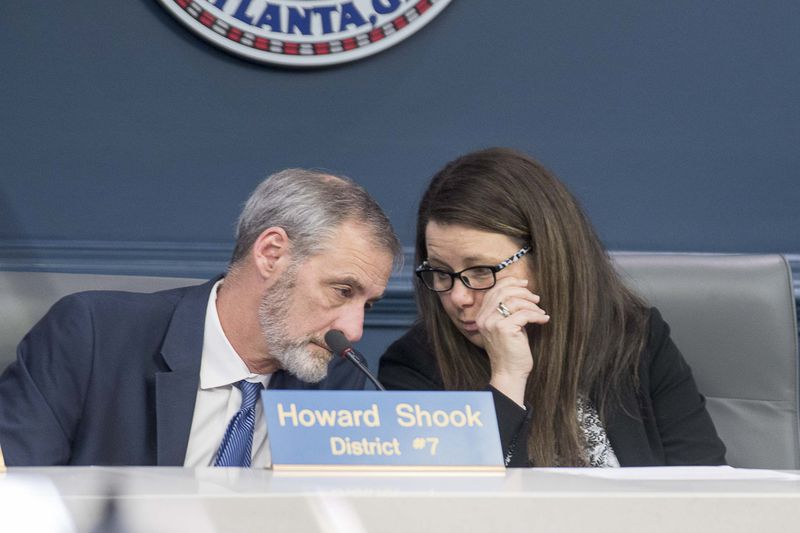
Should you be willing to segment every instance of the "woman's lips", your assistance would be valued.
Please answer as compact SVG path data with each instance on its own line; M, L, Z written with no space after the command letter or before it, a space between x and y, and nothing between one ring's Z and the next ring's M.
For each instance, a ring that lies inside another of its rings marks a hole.
M477 322L471 321L469 322L465 321L461 321L461 325L463 330L470 333L477 333L478 331L478 327L476 323Z

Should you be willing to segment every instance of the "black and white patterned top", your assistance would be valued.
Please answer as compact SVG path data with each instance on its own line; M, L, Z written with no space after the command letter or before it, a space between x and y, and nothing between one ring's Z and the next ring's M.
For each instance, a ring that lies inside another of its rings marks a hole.
M614 452L599 416L596 410L592 404L583 398L579 398L578 402L577 413L580 426L584 434L586 441L586 450L587 458L591 467L620 467L619 462Z

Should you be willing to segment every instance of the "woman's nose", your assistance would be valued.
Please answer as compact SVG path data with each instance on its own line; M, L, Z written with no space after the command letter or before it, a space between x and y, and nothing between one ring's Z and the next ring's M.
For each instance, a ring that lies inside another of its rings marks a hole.
M452 288L448 293L451 300L454 304L460 307L466 307L472 305L475 300L475 291L466 287L462 281L458 278L454 280L454 284Z

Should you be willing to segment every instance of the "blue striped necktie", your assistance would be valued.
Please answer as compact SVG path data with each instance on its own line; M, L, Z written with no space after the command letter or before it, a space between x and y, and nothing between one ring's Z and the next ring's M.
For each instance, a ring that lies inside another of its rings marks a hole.
M217 454L214 466L228 466L251 467L252 444L255 420L255 406L262 388L262 383L253 383L242 380L235 384L242 392L242 401L241 408L230 421Z

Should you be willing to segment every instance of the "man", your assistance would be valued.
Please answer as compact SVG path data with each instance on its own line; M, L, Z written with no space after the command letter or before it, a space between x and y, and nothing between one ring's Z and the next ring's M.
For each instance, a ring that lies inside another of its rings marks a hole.
M146 294L100 291L74 294L59 301L19 344L17 359L0 378L0 440L8 465L100 464L105 465L266 466L269 461L260 387L291 389L362 389L365 379L346 360L333 359L323 339L327 330L338 329L353 343L361 338L365 310L382 296L394 263L400 258L400 245L385 214L363 189L345 178L292 168L269 177L253 193L240 216L234 253L226 275L198 286Z

